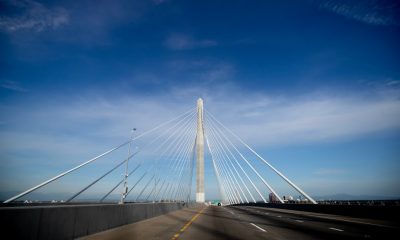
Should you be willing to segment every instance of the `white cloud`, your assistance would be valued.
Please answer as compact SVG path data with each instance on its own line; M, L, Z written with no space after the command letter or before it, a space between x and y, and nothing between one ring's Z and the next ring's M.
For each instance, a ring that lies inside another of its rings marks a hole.
M176 104L170 102L168 98L160 99L143 98L137 97L112 100L88 97L89 98L72 102L67 100L55 103L43 102L37 105L27 105L4 109L8 113L0 115L3 121L3 127L0 133L0 152L13 155L24 153L28 154L52 156L51 159L57 159L57 156L73 156L77 162L85 160L83 156L88 157L102 152L126 140L130 135L130 129L136 126L138 134L150 129L164 121L173 118L175 114L180 113L188 109L188 105Z
M192 37L188 35L180 33L173 33L175 34L171 34L165 41L164 44L168 49L175 50L184 50L196 48L201 48L212 47L218 45L218 43L214 40L207 39L203 39L199 40L200 39L195 39Z
M333 12L346 17L360 21L366 23L376 25L399 25L400 23L398 19L399 9L399 3L388 2L376 0L366 0L362 1L350 0L325 0L323 1L316 1L322 9L326 9Z
M21 85L17 82L8 80L5 80L0 82L0 87L6 89L19 92L25 92L28 90L24 88L20 86Z
M209 104L208 108L214 113L225 112L218 117L223 121L228 124L230 128L254 144L261 145L300 144L314 142L327 142L355 138L369 134L400 129L400 101L397 95L380 96L381 92L374 95L369 97L357 96L336 96L313 94L303 97L297 97L283 96L279 97L267 96L238 96L232 93L232 100L222 103Z
M2 152L17 151L25 150L30 151L43 150L43 146L53 146L54 154L71 151L69 147L54 142L73 143L71 148L82 149L77 152L97 152L119 143L129 136L129 130L135 126L141 132L151 128L159 123L170 119L189 108L194 107L197 97L203 97L205 101L205 108L215 115L218 119L251 144L260 147L275 145L297 145L313 143L338 141L363 137L372 134L400 130L400 100L399 93L381 96L381 92L369 97L359 96L339 96L312 94L305 96L275 96L258 93L244 92L232 85L226 84L218 85L214 84L208 88L176 88L163 95L145 97L139 96L128 96L111 99L89 96L85 99L73 101L69 100L35 105L26 104L17 108L6 108L2 115L3 128L0 132L2 140L0 146ZM92 144L99 139L103 139L94 150L90 150ZM22 145L18 145L19 142L26 142ZM33 139L40 139L39 143Z
M394 80L387 82L387 84L385 85L390 86L400 86L400 81L398 80Z
M60 100L52 99L31 104L27 102L2 108L0 135L0 165L5 172L28 164L46 166L49 173L82 162L107 150L126 140L130 135L130 129L134 127L138 128L137 135L195 106L197 97L202 96L205 101L205 108L211 112L258 151L272 145L297 145L341 141L353 138L375 137L373 134L400 131L400 93L391 91L387 95L380 92L371 93L368 97L362 95L344 96L337 96L326 93L310 93L305 96L280 96L244 91L235 85L226 83L221 85L213 84L207 87L175 88L162 94L145 97L132 94L110 98L88 95L80 98ZM339 167L334 169L322 168L314 172L315 176L335 176L345 173ZM112 155L110 160L115 160L117 156ZM123 157L127 151L121 151Z
M5 3L12 8L20 12L20 14L11 16L4 16L0 17L0 29L12 32L23 30L31 30L39 32L49 29L56 29L64 25L68 24L69 20L69 15L67 11L63 8L47 8L42 4L38 2L31 0L27 0L23 1L8 1Z

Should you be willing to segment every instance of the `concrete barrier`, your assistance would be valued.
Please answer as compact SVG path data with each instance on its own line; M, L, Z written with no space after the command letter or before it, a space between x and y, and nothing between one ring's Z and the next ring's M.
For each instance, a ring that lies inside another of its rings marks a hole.
M16 207L4 207L0 208L0 218L1 234L9 237L6 239L71 239L91 234L112 228L154 217L187 207L194 207L195 203L128 203L123 205L115 204L72 205L50 206Z

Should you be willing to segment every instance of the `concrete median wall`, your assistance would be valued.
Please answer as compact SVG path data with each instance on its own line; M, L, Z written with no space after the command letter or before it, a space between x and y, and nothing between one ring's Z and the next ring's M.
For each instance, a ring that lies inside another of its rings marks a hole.
M10 236L6 239L71 239L91 234L112 228L154 217L184 208L196 206L195 204L179 203L132 203L123 205L113 204L79 205L45 206L23 207L6 207L0 208L0 220L1 232L3 236Z

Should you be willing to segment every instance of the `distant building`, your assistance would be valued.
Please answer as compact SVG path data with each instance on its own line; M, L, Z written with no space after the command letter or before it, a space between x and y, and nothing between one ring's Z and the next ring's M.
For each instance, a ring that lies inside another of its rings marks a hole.
M270 203L274 203L279 202L278 198L274 195L276 194L270 193L269 196L269 201Z

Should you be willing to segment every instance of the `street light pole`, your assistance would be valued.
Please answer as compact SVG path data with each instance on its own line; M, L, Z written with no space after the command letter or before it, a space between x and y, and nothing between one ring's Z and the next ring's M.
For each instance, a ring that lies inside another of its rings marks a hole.
M126 165L124 177L124 183L122 192L121 197L120 204L124 204L124 201L128 192L128 184L127 180L128 176L128 171L129 161L131 154L131 147L134 134L134 131L136 131L136 128L133 128L131 131L131 140L129 144L128 151L128 158L126 162Z

